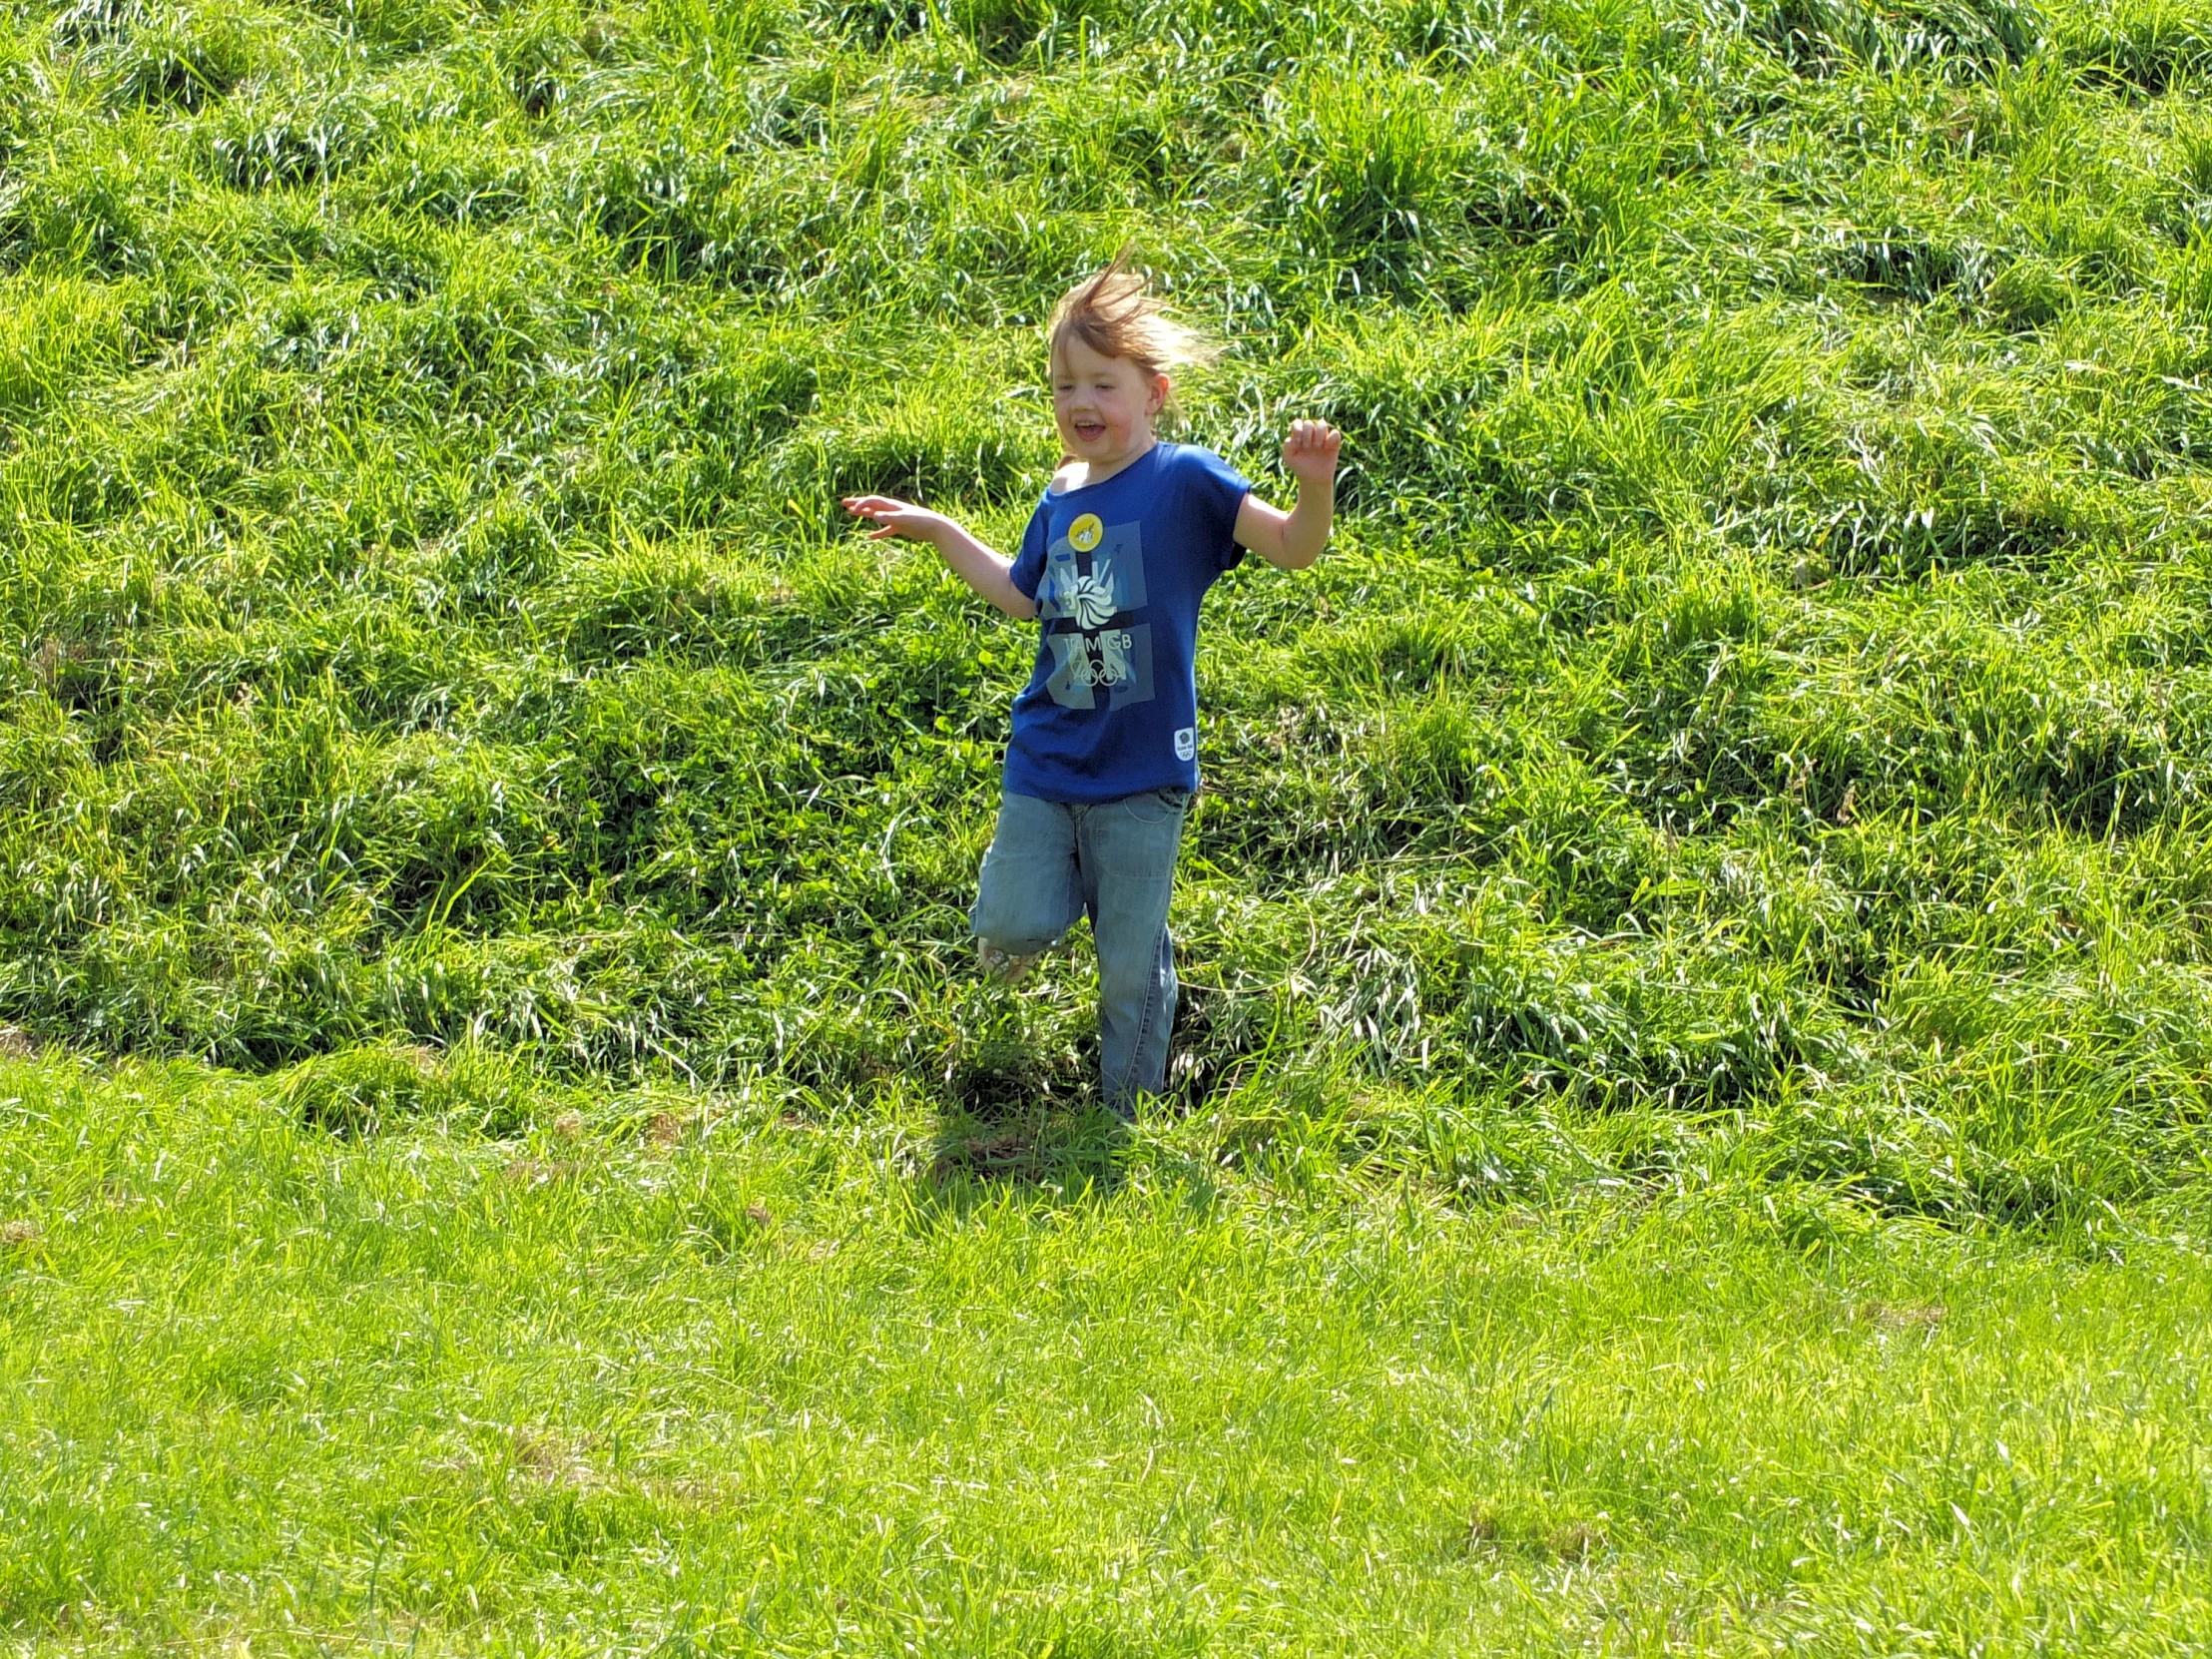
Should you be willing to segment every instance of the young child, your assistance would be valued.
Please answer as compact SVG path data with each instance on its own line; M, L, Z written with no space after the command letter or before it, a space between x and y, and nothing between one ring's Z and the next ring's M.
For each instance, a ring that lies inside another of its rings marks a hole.
M1132 1118L1138 1094L1161 1091L1178 988L1167 918L1184 816L1197 785L1195 649L1199 604L1214 580L1252 550L1280 568L1303 569L1316 561L1330 536L1341 435L1324 420L1294 420L1283 448L1283 464L1298 480L1298 504L1288 514L1260 499L1230 465L1206 449L1159 441L1154 428L1172 392L1170 368L1207 359L1205 344L1166 313L1123 258L1067 292L1053 312L1048 337L1055 417L1065 458L1034 511L1012 562L945 515L888 496L848 497L845 509L878 525L872 534L928 541L975 592L1015 619L1042 622L1035 673L1015 703L999 814L970 918L984 966L1010 984L1087 912L1098 957L1103 1086L1110 1107Z

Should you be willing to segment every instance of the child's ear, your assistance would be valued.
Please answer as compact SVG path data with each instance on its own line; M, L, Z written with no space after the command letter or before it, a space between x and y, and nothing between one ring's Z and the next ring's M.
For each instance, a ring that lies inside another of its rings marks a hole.
M1154 374L1148 393L1147 408L1148 418L1157 418L1163 409L1172 388L1171 379L1165 372Z

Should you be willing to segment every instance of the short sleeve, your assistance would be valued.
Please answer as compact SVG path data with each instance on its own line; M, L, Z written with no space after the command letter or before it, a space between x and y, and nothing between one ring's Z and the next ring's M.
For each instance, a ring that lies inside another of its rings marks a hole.
M1023 533L1019 550L1010 567L1010 578L1014 586L1024 597L1034 601L1044 573L1047 553L1048 514L1045 502L1040 499Z
M1236 521L1251 485L1228 461L1209 450L1194 447L1184 450L1186 473L1193 515L1215 557L1217 570L1226 572L1242 560L1245 550L1233 539Z

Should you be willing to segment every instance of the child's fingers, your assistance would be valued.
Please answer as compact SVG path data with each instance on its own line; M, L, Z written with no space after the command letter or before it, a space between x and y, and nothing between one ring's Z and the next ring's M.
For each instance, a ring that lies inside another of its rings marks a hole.
M1338 454L1343 436L1326 421L1302 420L1295 422L1283 445L1286 462L1316 458L1327 459Z

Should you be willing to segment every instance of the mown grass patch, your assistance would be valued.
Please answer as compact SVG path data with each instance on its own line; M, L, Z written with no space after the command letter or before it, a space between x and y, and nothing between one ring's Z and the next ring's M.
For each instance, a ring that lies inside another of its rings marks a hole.
M710 1652L1022 1650L1052 1642L1189 1653L1315 1644L1365 1651L1857 1650L1861 1642L2182 1652L2206 1630L2204 1470L2195 1432L2207 1287L2200 1240L2145 1211L2089 1254L1875 1219L1821 1184L1676 1171L1674 1201L1654 1207L1591 1184L1592 1152L1621 1122L1573 1115L1538 1132L1523 1113L1269 1088L1250 1098L1268 1115L1158 1123L1117 1146L1098 1116L946 1126L901 1091L867 1114L780 1117L775 1102L651 1092L525 1102L494 1139L471 1103L441 1103L407 1136L301 1125L285 1093L183 1066L94 1073L14 1062L4 1070L6 1414L0 1425L0 1609L38 1650L244 1639L289 1652L331 1641L443 1651L693 1648ZM1360 1163L1394 1116L1451 1150L1425 1177ZM386 1056L378 1077L429 1077L421 1057ZM1508 1168L1527 1184L1482 1203Z

